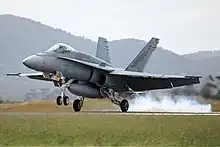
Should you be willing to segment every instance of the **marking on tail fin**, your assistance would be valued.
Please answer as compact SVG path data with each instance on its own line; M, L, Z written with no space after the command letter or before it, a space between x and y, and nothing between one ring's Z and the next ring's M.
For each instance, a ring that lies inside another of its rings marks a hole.
M109 53L109 48L107 39L102 37L98 37L97 49L96 53L96 57L101 59L109 63L111 63L111 61Z
M156 48L158 43L159 43L159 39L153 37L139 53L129 65L126 69L128 71L130 71L143 72L145 67L151 56L153 52Z

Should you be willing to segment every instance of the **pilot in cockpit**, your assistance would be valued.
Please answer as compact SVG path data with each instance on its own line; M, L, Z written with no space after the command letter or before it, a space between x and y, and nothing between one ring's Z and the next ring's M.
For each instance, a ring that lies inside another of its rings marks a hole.
M74 49L68 45L60 43L58 43L56 44L46 51L47 52L54 52L61 53L72 52L76 50Z

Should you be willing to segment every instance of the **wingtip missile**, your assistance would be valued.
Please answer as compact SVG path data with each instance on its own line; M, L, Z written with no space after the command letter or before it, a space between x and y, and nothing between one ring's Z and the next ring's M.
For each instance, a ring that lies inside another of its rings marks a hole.
M21 73L7 73L6 76L20 76Z

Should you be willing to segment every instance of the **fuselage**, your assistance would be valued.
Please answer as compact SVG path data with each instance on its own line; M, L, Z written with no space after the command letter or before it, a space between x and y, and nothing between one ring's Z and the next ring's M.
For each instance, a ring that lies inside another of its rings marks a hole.
M29 68L37 71L46 72L53 72L58 71L63 72L64 76L72 78L75 75L70 75L72 70L76 72L74 73L81 75L82 77L84 73L77 73L79 67L80 68L87 68L89 67L78 64L70 63L69 61L63 60L57 57L65 57L74 59L99 65L102 64L106 66L113 67L109 63L96 57L83 52L80 52L65 44L59 43L51 47L51 48L44 52L38 53L34 55L29 56L23 60L23 64Z
M29 68L38 71L45 73L50 73L61 72L63 77L67 78L68 79L73 79L78 82L76 83L72 83L68 90L72 93L76 95L81 96L93 98L102 97L100 93L100 87L97 85L101 85L106 82L106 78L105 74L102 73L94 68L90 67L85 64L81 64L77 62L72 62L69 60L62 59L67 58L85 62L99 65L104 66L112 67L110 64L105 61L95 57L86 53L80 52L67 45L59 43L53 46L48 50L47 51L35 54L28 57L23 60L23 64Z

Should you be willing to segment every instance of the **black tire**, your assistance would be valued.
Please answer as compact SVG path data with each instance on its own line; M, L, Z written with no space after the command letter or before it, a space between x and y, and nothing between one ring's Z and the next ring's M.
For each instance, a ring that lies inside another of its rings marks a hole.
M73 104L73 108L75 112L79 112L81 109L81 101L79 99L75 99L77 100L74 100Z
M59 106L63 105L62 104L62 97L60 96L58 96L56 100L56 104Z
M127 112L129 107L129 102L125 99L123 99L120 103L120 107L122 112Z
M68 96L64 96L63 101L64 106L67 106L69 103L69 97Z

